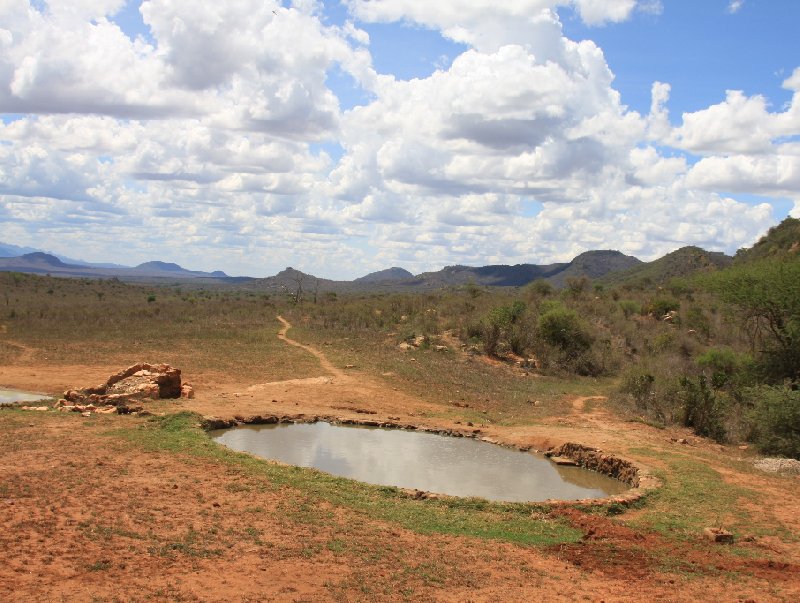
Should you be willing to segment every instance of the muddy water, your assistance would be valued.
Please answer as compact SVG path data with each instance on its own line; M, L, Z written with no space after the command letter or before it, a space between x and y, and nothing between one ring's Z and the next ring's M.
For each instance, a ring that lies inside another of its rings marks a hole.
M36 394L0 388L0 404L7 404L17 402L31 402L41 400L47 398L48 396L41 394Z
M485 498L489 500L516 502L556 499L570 500L601 497L620 493L628 488L625 484L601 474L575 467L559 467L542 457L467 438L457 438L404 430L341 426L319 422L314 424L252 425L214 431L210 435L216 441L232 449L293 465L315 468L332 474L373 484L397 486L456 496Z

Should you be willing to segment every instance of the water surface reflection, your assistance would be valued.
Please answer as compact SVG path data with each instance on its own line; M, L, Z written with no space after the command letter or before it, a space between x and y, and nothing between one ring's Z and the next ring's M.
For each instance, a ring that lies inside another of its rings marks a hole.
M558 467L545 458L467 438L456 438L414 431L333 425L320 422L308 424L252 425L210 432L214 440L233 449L292 465L315 468L336 475L378 485L390 485L458 496L475 496L497 501L542 501L550 498L568 500L606 496L620 493L628 487L623 483L592 471L570 467Z
M41 400L47 398L47 396L42 394L36 394L7 389L0 389L0 403L29 402Z

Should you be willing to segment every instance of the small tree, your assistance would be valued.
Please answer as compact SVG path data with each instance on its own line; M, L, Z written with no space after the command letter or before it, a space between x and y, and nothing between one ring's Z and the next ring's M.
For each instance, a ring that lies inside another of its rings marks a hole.
M526 288L527 290L536 296L541 297L547 297L553 293L553 286L547 281L543 279L537 279L530 283Z
M733 267L709 276L704 283L724 300L740 309L744 325L748 332L754 349L762 355L761 367L767 377L777 382L787 378L797 382L800 378L800 259L795 258L785 261L766 261Z
M292 278L294 285L294 291L292 295L292 299L294 304L296 305L302 301L303 291L303 282L305 278L305 274L299 271L295 271L295 273Z
M752 389L749 393L754 402L754 407L752 413L753 431L750 439L755 442L760 452L764 454L779 455L800 459L800 391L793 390L782 387L774 387L763 386Z
M540 338L548 344L561 350L569 356L573 357L589 349L593 342L593 338L584 325L575 311L565 308L555 308L546 312L539 317L537 328L537 332Z

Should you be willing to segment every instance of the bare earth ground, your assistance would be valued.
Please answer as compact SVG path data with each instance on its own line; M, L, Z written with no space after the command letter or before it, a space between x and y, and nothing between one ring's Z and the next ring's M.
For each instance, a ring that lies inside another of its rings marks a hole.
M580 543L547 547L528 547L479 538L421 534L346 507L313 504L301 490L272 484L216 459L147 448L114 435L115 431L144 423L147 419L112 415L85 418L73 413L0 411L0 601L303 601L340 600L533 601L800 601L800 491L798 479L757 474L735 459L743 454L676 432L618 420L598 397L574 399L570 414L531 426L485 427L485 434L502 442L544 447L571 440L630 458L657 471L668 468L667 460L699 459L721 475L725 483L760 491L758 504L742 499L740 507L782 529L784 536L756 536L733 553L699 538L689 541L671 540L637 522L645 510L633 509L615 518L559 507L551 515L565 518L585 535ZM380 420L398 416L401 421L445 428L456 427L453 421L423 417L436 406L395 390L376 378L332 365L321 351L288 338L288 322L277 336L319 358L320 376L265 383L242 383L215 371L187 376L196 387L197 398L160 404L159 411L189 410L222 417L302 413L358 418L367 410ZM37 362L34 351L19 344L20 354L12 363L0 366L0 386L57 394L67 387L100 383L121 366L54 366ZM690 437L689 446L671 440Z

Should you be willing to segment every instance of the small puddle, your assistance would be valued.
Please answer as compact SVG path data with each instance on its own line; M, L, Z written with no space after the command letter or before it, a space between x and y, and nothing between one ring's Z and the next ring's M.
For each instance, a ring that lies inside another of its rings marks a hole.
M48 398L48 396L43 394L38 394L13 390L7 389L0 389L0 404L9 404L19 402L30 402L42 400Z
M494 501L521 502L543 501L549 499L572 500L605 497L621 493L629 488L626 484L601 474L580 468L556 466L546 458L468 438L459 438L406 430L334 425L322 422L304 424L250 425L209 432L212 439L232 449L292 465L315 468L331 474L373 484L415 489L460 497L479 497Z

